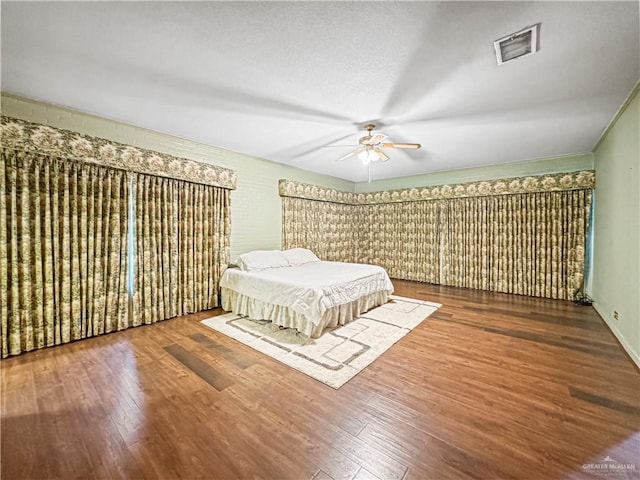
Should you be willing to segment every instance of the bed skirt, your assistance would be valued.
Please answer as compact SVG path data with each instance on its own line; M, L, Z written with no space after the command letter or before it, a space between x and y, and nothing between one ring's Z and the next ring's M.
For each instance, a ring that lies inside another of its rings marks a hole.
M331 328L348 323L363 313L387 302L389 295L388 291L382 291L363 296L350 303L336 306L326 310L319 322L314 323L304 315L296 312L289 307L277 305L261 301L241 294L231 289L222 288L222 308L226 311L230 311L238 315L246 316L252 319L270 320L277 325L288 328L293 328L312 338L318 338L326 328Z

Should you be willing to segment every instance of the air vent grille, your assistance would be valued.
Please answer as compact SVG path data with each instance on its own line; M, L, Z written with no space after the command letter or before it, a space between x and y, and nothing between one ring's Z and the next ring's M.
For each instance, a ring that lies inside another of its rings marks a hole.
M538 51L539 37L538 33L540 24L529 27L495 41L494 46L496 53L498 66L506 62L512 60L533 54Z

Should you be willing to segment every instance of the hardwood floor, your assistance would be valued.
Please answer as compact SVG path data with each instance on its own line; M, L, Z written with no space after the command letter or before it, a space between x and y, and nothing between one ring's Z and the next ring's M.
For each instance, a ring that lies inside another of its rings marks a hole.
M394 280L396 294L443 303L443 307L337 391L198 323L222 311L205 312L2 360L1 479L85 478L132 479L184 478L231 479L512 479L599 478L583 470L583 464L600 463L607 455L620 464L635 464L635 470L614 478L640 478L640 374L593 309L562 302Z

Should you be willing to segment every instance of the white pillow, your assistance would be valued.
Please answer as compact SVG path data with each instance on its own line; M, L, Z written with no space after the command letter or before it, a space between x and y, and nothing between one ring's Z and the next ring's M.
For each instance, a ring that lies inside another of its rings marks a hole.
M303 248L294 248L282 252L289 262L290 266L296 266L314 262L320 262L320 259L310 250Z
M255 271L273 268L287 267L290 266L289 261L285 255L281 251L277 250L270 251L256 250L240 255L236 262L242 271Z

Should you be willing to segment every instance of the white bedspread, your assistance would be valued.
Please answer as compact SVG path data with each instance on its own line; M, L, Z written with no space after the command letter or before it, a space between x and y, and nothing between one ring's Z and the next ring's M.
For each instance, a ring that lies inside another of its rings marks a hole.
M267 269L260 271L244 271L237 269L227 269L221 280L221 287L235 291L243 295L265 302L288 307L305 316L316 325L327 309L354 301L363 296L382 291L393 293L393 286L385 270L380 267L371 265L324 261L310 263L298 266Z

